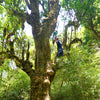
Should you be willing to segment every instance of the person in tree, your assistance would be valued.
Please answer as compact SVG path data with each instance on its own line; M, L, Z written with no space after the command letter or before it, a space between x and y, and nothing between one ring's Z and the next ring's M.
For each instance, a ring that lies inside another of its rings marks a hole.
M60 42L58 37L55 37L55 39L57 46L58 54L57 52L57 57L63 56L63 52L62 43Z

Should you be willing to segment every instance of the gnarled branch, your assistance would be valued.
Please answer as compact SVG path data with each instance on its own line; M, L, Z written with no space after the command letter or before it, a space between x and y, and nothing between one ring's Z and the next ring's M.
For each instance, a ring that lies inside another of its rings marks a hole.
M46 34L47 34L48 39L49 38L54 30L55 30L57 19L59 12L60 8L59 4L59 0L50 0L48 1L49 3L50 11L48 17L47 17L43 20L43 24L42 29L43 29L41 33ZM48 34L45 32L43 31L48 30Z
M5 56L5 58L14 59L14 60L16 64L19 68L23 67L22 70L25 71L30 77L33 73L34 76L34 70L32 68L33 64L29 61L24 60L19 58L19 57L14 54L12 54L9 52L3 52L5 51L1 52L0 51L0 55L4 54Z
M79 42L80 41L82 45L82 40L78 38L76 38L72 40L69 45L69 51L70 49L72 44L75 43Z

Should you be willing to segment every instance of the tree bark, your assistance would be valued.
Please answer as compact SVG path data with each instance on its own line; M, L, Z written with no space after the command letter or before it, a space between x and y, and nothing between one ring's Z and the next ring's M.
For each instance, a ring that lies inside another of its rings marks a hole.
M32 27L32 32L34 39L35 43L36 55L35 64L35 68L34 75L32 75L30 76L31 82L31 93L30 100L50 100L50 95L49 97L50 91L50 85L53 78L51 79L52 76L54 76L54 71L52 70L51 61L51 51L49 41L49 39L52 33L55 29L57 20L57 17L59 13L59 0L48 0L48 9L49 7L48 12L49 10L48 15L43 21L41 26L40 20L39 5L39 0L29 0L30 2L29 6L31 7L31 14L27 16L27 21Z
M50 100L50 86L52 79L53 81L54 74L55 76L53 69L52 71L51 60L51 50L49 42L49 39L53 31L55 30L57 19L58 14L59 10L58 11L59 0L51 0L47 1L49 2L50 7L49 11L50 10L48 17L43 20L43 24L40 28L39 15L39 10L34 10L32 7L32 14L30 16L33 20L32 22L31 20L32 31L33 37L34 37L36 53L35 65L35 69L34 76L30 76L31 82L31 95L30 100ZM38 6L38 0L36 4L35 5L35 0L32 1L34 1L32 6L36 6L37 9Z
M44 38L38 37L38 39L35 39L36 53L36 59L37 57L36 62L36 64L35 73L33 77L31 77L31 96L30 100L50 100L50 95L49 97L50 91L50 85L51 83L50 78L54 73L51 67L52 67L51 64L51 60L50 62L51 56L51 51L49 42L49 38Z
M37 74L35 74L35 75L31 80L31 95L30 100L50 100L50 94L49 96L50 92L50 83L49 76L44 75L44 73L37 72Z

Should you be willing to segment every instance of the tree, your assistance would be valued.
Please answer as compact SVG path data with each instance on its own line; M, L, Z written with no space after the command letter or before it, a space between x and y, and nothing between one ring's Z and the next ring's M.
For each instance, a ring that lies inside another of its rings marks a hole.
M74 0L63 0L63 5L62 3L63 7L67 10L71 10L70 9L74 10L75 14L75 16L78 21L81 25L86 26L84 27L92 32L90 33L93 33L98 40L100 40L100 36L99 35L100 32L99 25L100 27L99 20L100 17L99 16L100 6L99 8L100 1L98 0L79 0L81 1L77 0L76 1Z
M22 70L26 72L30 78L31 82L31 92L30 99L33 100L50 100L49 92L50 92L51 77L54 75L54 72L52 68L51 59L51 51L49 41L49 39L52 33L55 29L57 20L57 17L59 13L59 0L15 0L3 0L5 1L1 1L1 5L7 10L6 13L7 17L9 15L8 20L9 18L9 23L5 25L6 27L3 32L4 36L3 36L6 42L5 49L0 52L0 54L4 54L7 58L14 59L15 59L16 65L21 68L22 66ZM16 34L18 37L18 29L21 28L23 29L24 23L26 20L32 27L32 33L34 38L35 44L36 53L35 66L35 70L32 69L33 64L29 61L29 42L27 42L27 50L25 53L24 50L23 41L21 41L22 39L17 40L19 39L16 36ZM18 56L20 55L16 55L16 52L14 48L14 45L16 41L20 42L22 53L21 57ZM30 11L31 9L31 14L26 13L25 11L26 7L25 6L27 6ZM40 16L39 5L41 5L43 9L42 13ZM11 40L12 36L15 36L15 37L13 41ZM43 13L44 19L42 20L41 16ZM26 53L26 57L24 57L25 55ZM15 19L15 22L11 22L14 21ZM9 24L10 22L10 26ZM25 4L26 2L26 5ZM41 21L43 22L40 22ZM11 24L12 23L14 24ZM10 31L7 31L8 30ZM3 46L4 48L4 45Z

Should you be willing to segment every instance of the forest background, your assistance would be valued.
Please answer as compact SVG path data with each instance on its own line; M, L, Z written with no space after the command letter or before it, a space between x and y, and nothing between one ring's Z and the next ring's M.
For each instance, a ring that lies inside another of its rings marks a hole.
M100 98L100 39L100 1L98 0L39 0L0 0L0 100L51 100L67 100L99 100ZM57 48L56 43L54 43L54 37L58 36L63 46L64 52L64 56L56 58ZM31 27L31 32L32 36L28 36L25 31L30 32L28 27ZM26 27L26 23L31 26ZM49 46L50 43L50 48Z

